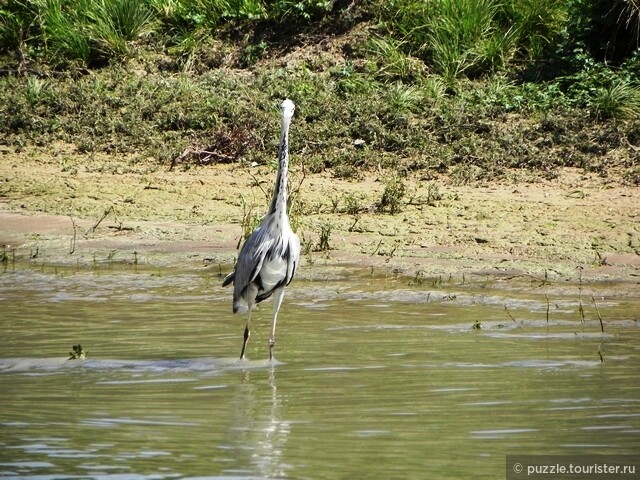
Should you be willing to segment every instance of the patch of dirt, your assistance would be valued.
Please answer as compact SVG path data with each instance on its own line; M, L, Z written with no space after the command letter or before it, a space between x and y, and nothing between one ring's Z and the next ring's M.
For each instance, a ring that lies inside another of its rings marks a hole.
M325 173L305 176L291 221L303 241L302 276L341 265L353 265L381 272L411 276L524 276L567 280L640 282L640 206L637 187L605 182L602 178L566 168L556 179L534 183L485 183L475 186L455 186L443 178L425 182L417 178L405 178L406 193L398 215L376 213L375 207L385 189L380 175L364 173L359 181L338 180ZM62 145L53 150L33 149L18 153L0 152L0 245L20 258L34 258L39 262L73 264L108 259L168 264L219 264L224 271L233 264L242 230L241 221L247 211L264 213L275 172L268 167L231 164L202 166L185 171L161 169L152 164L128 164L127 159L87 158L75 153L73 147ZM316 252L322 229L330 228L329 252ZM298 158L293 158L293 190L302 176Z

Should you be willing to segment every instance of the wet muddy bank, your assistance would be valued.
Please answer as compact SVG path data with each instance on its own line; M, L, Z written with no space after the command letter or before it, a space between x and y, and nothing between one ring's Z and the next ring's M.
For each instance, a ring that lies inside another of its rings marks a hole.
M640 208L637 201L637 189L568 168L553 180L532 182L500 182L458 186L443 178L426 181L418 177L405 179L407 191L398 214L378 213L375 208L385 187L379 175L371 174L357 181L341 180L326 174L309 175L293 189L297 194L292 222L303 243L301 276L322 276L346 268L352 271L429 283L440 279L505 278L520 277L545 282L620 282L636 286L640 280ZM39 264L82 265L124 263L227 270L233 264L243 229L258 221L266 206L274 172L265 166L220 165L183 171L164 171L140 165L126 173L63 168L68 162L82 162L71 153L62 159L42 153L6 159L0 165L0 177L4 179L0 195L0 242L4 263L24 260ZM328 250L319 248L321 232L328 232Z
M191 272L197 275L206 275L214 282L221 280L232 267L237 255L235 234L239 227L232 224L220 226L186 225L151 222L127 222L135 228L120 230L110 221L88 234L94 223L86 220L74 220L75 230L69 217L35 214L10 213L0 212L2 222L2 271L6 273L35 269L47 273L70 272L164 272ZM343 248L324 252L312 252L304 256L295 282L322 281L356 281L367 280L392 292L391 301L404 301L407 290L439 290L453 296L458 289L494 287L509 291L529 291L535 294L584 295L587 303L591 295L601 298L608 296L637 296L639 279L638 268L634 263L615 265L575 265L570 261L527 259L512 259L481 255L469 256L459 252L446 256L426 257L369 255L350 252Z

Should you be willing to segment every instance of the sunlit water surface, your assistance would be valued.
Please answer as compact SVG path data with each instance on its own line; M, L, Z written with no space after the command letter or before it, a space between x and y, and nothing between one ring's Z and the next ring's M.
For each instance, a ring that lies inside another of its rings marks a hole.
M603 334L591 298L582 299L587 322L581 322L579 290L532 282L500 289L497 284L450 282L412 286L405 280L372 278L356 274L315 281L298 279L289 288L279 317L275 364L266 362L271 302L266 303L255 313L248 360L238 362L244 319L230 314L231 289L221 289L219 277L208 271L138 270L129 267L80 271L27 267L0 275L0 312L2 335L0 362L0 476L34 479L154 479L187 478L224 479L276 478L311 479L394 478L504 478L505 454L638 454L640 450L640 297L608 287L605 295L595 298L606 329ZM66 360L73 344L81 344L88 353L86 360Z

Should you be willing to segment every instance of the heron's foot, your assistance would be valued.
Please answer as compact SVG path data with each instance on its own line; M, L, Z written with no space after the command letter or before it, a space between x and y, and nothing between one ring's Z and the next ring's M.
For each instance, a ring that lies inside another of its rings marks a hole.
M275 344L275 340L274 337L270 337L269 340L269 361L272 361L273 359L273 352Z

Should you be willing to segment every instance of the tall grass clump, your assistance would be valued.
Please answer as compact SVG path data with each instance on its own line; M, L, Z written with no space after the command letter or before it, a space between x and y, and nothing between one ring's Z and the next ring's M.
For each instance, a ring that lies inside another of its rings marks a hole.
M55 64L76 63L87 66L105 59L128 57L133 53L132 43L154 31L156 27L156 12L147 1L129 0L34 0L22 1L9 1L7 7L0 10L0 34L5 48L29 50L26 54Z
M619 120L640 118L640 87L626 80L619 80L609 86L597 90L590 103L597 117L603 119L615 119Z
M26 1L10 0L0 10L0 51L15 52L19 54L20 61L24 62L30 54L35 57L42 58L54 64L67 63L68 60L76 61L83 65L88 63L90 56L90 41L83 21L85 8L83 1L77 4L68 0L36 0Z
M87 0L85 14L88 21L86 27L89 32L90 37L101 53L108 57L128 57L132 52L130 43L154 31L155 12L146 2L135 0Z
M551 48L560 44L562 40L562 36L566 34L566 28L569 14L570 2L566 0L510 0L503 3L501 15L503 25L511 29L516 37L519 51L522 59L529 61L536 60L546 55Z
M449 83L464 75L477 75L499 67L507 62L515 50L514 43L516 38L512 29L503 27L498 21L503 3L498 0L398 0L387 7L380 8L383 22L391 36L402 38L408 52L421 58Z
M381 21L391 36L402 39L404 50L421 58L450 84L455 79L465 76L479 76L503 70L516 61L529 61L545 55L555 42L559 41L566 24L568 6L563 0L397 0L390 5L380 8Z
M37 10L44 42L52 58L59 62L66 60L77 61L84 67L89 64L91 53L90 37L84 22L82 9L69 8L69 3L62 0L39 0L32 2Z
M478 70L484 61L487 53L484 48L497 33L493 20L498 8L498 3L494 0L443 0L434 5L433 12L428 22L429 35L427 35L428 47L435 68L446 80L451 81L464 73L474 69Z

